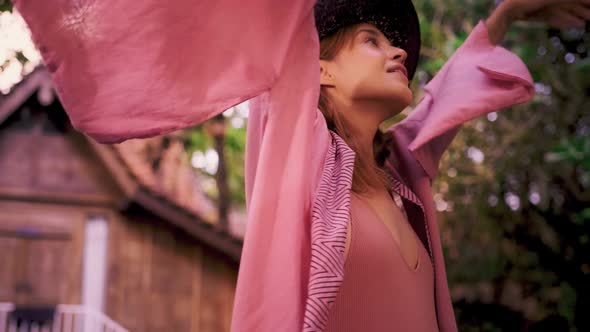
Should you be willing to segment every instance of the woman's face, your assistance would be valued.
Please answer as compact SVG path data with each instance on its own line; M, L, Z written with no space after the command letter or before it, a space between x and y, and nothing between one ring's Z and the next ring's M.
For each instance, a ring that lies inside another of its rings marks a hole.
M330 94L346 104L353 105L366 101L375 102L381 102L388 110L389 116L397 114L412 102L412 94L403 64L407 56L405 51L392 45L379 29L371 24L363 23L357 25L353 31L349 46L345 45L331 61L320 60L321 74L321 84L332 88Z

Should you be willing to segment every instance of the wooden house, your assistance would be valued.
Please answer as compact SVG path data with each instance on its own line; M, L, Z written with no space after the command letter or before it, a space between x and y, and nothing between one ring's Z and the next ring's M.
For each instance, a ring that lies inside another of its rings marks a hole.
M183 149L183 142L174 135L142 140L132 140L116 145L101 145L74 130L54 93L48 73L39 66L6 95L0 95L0 300L0 323L14 312L49 312L54 328L64 330L63 325L77 325L79 330L87 330L91 314L102 319L105 325L112 323L130 331L229 331L234 292L245 225L245 211L231 211L228 226L222 227L217 222L215 205L200 190L201 177L192 170Z

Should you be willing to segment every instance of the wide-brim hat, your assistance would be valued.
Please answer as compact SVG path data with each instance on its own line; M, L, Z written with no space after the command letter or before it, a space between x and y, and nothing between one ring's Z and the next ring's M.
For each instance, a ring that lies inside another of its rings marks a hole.
M318 0L314 8L315 20L320 40L337 32L340 28L359 23L370 23L379 28L394 46L402 48L408 53L405 62L405 66L408 72L408 78L411 82L417 67L421 42L419 22L415 8L411 0Z

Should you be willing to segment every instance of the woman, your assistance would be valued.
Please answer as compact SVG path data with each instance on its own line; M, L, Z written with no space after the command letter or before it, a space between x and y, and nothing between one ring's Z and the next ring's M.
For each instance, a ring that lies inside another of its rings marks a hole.
M327 1L221 0L202 2L179 0L167 8L155 0L102 2L94 1L19 1L14 3L27 22L73 125L99 142L109 143L161 134L198 124L245 100L251 99L247 138L246 183L248 226L243 248L232 320L232 331L300 331L349 330L380 331L388 329L457 331L429 187L437 172L438 160L465 120L532 99L534 91L529 71L516 55L497 45L514 20L539 18L557 27L575 26L588 17L588 0L506 0L485 21L481 20L464 43L425 88L426 95L408 117L382 134L376 130L380 122L401 112L413 99L408 87L418 60L419 38L417 17L410 1ZM373 136L383 143L374 159ZM374 302L353 306L357 295ZM375 243L354 242L373 234ZM392 285L408 298L389 293ZM388 277L409 282L401 288ZM405 263L405 274L396 274ZM397 197L402 204L392 204Z

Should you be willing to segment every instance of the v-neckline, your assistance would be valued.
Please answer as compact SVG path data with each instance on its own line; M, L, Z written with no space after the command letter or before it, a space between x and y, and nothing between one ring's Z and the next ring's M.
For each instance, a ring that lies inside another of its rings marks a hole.
M412 272L416 273L420 269L422 260L420 256L420 252L418 246L421 243L417 242L419 240L413 229L410 224L413 235L416 247L416 255L417 259L415 267L410 266L403 255L401 249L401 244L396 241L391 230L387 226L383 220L371 205L365 199L365 198L351 191L351 195L355 195L357 199L363 202L371 211L388 233L388 236L394 244L400 257L404 263L405 266ZM395 198L391 196L392 200ZM405 222L410 223L406 220ZM395 204L395 200L393 203Z

